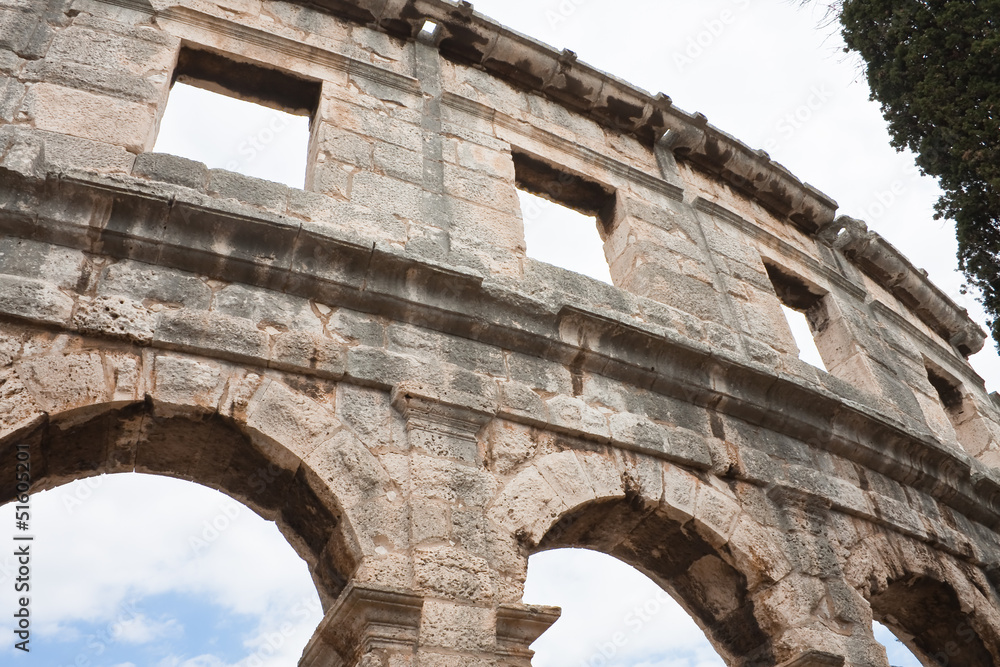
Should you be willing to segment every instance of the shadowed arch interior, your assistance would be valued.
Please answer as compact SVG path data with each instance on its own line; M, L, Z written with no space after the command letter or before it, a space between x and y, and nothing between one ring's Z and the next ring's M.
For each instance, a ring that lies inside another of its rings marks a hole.
M536 551L568 547L588 548L611 555L643 572L674 597L699 625L727 664L744 667L774 664L774 658L769 639L757 623L748 594L746 577L727 562L725 553L715 548L688 526L670 518L661 508L649 507L639 498L596 501L579 507L563 516L543 537Z
M923 576L916 576L893 582L883 591L871 596L870 601L875 619L891 629L922 663L935 666L960 665L992 665L1000 662L1000 646L988 647L976 629L971 615L963 611L957 595L951 585Z
M241 502L266 519L275 521L285 538L308 565L325 609L339 594L357 565L358 558L337 502L323 490L323 483L302 465L288 466L287 452L279 465L276 456L264 452L227 420L216 414L195 418L188 416L159 417L147 401L114 409L67 424L46 420L25 432L10 435L0 443L0 468L14 470L15 443L28 444L31 450L33 493L97 474L133 471L174 477L195 482L223 492ZM16 491L13 475L0 481L0 505L15 499Z

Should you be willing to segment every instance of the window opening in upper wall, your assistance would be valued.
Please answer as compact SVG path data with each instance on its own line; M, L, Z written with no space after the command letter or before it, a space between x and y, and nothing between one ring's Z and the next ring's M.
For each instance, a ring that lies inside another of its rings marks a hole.
M984 437L988 438L988 434L982 431L978 426L980 415L973 402L966 397L961 381L955 378L925 357L925 368L929 382L935 389L946 414L954 429L958 439L964 447L974 449L973 456L986 444Z
M311 122L320 98L320 83L254 64L236 61L212 52L183 47L180 53L169 98L161 122L154 150L204 162L209 168L220 168L301 188L305 181Z
M826 362L819 349L820 338L826 331L826 323L828 319L823 301L824 296L819 289L808 285L804 280L765 261L764 265L779 300L791 333L799 351L799 359L827 372Z
M615 198L614 190L559 169L537 158L515 151L513 155L517 188L521 206L527 256L532 258L612 284L609 267L604 251L605 232L614 214Z

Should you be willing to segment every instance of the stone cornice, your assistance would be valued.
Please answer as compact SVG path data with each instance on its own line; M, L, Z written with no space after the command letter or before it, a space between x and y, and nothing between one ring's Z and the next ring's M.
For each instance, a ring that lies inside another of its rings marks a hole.
M1000 484L995 473L971 458L944 447L913 424L900 422L852 396L798 377L774 374L773 369L668 329L644 323L633 315L643 307L640 298L624 293L603 312L578 308L575 295L554 291L542 302L507 285L459 270L438 266L418 256L337 236L335 230L199 195L196 191L124 177L106 177L82 173L36 177L0 169L0 232L124 259L133 259L288 293L405 322L567 364L712 409L829 450L924 491L983 524L1000 528ZM89 215L67 218L71 201L84 206Z
M967 311L961 308L927 278L926 272L918 269L891 244L877 233L869 231L864 222L846 216L842 216L821 230L819 236L841 252L898 299L920 319L967 357L983 349L987 334L969 318Z
M876 233L868 231L865 223L842 216L821 230L819 240L839 250L860 269L893 294L919 319L966 357L982 349L987 335L969 317L967 311L961 308L927 278L926 273L917 269L894 247ZM863 301L867 293L865 289L834 269L824 265L792 245L718 204L700 197L693 202L696 209L729 223L744 233L774 248L784 257L792 257L845 292ZM874 301L875 306L892 318L894 323L906 328L908 332L934 347L941 347L884 303ZM967 369L963 374L978 385L982 386L982 379L969 377L970 373Z
M579 61L571 51L560 51L501 25L472 10L471 3L445 0L320 0L310 5L403 38L415 38L428 19L438 24L437 46L444 57L481 68L523 89L538 93L620 132L634 135L651 146L663 138L666 148L737 187L811 232L834 219L836 202L797 178L762 152L754 150L711 125L701 114L690 114L674 107L668 95L652 94Z

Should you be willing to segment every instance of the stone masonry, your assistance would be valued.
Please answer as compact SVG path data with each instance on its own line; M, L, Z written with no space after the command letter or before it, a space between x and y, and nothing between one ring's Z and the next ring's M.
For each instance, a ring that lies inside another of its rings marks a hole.
M689 610L729 666L887 667L885 652L872 636L872 619L888 624L926 665L990 666L1000 661L1000 410L966 360L984 345L985 334L916 268L862 222L837 216L835 202L705 120L512 31L450 0L0 0L0 468L13 470L15 443L31 445L37 491L90 475L131 470L175 476L220 489L276 522L311 570L327 614L299 663L303 667L528 667L531 642L556 620L559 610L521 604L527 557L540 550L573 546L601 550L640 568ZM181 80L310 117L307 188L293 189L150 151L172 82ZM615 287L527 258L516 186L596 216ZM806 312L829 373L800 362L780 304ZM13 475L3 475L0 501L14 498Z

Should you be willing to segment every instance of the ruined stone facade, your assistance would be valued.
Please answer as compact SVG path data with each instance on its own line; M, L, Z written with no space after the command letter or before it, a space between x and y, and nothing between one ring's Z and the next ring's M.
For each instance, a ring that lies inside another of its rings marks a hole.
M569 546L598 549L638 567L681 602L730 666L887 666L884 650L872 637L873 617L892 628L927 665L1000 665L1000 412L965 358L983 346L985 334L897 251L858 221L835 217L836 203L697 116L594 70L447 0L0 0L0 470L13 470L15 443L31 445L37 491L90 475L133 470L176 476L220 489L274 520L309 565L328 614L299 662L304 667L529 666L529 644L557 618L558 610L521 604L527 557L538 550ZM312 117L307 188L291 189L150 151L172 82L181 79ZM596 215L615 287L528 259L515 185ZM806 311L829 373L800 362L780 304ZM0 499L13 498L13 475L2 476Z

